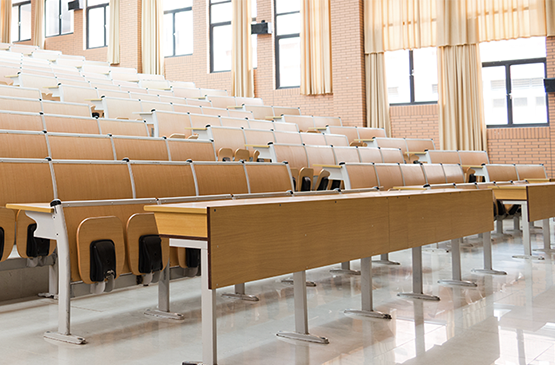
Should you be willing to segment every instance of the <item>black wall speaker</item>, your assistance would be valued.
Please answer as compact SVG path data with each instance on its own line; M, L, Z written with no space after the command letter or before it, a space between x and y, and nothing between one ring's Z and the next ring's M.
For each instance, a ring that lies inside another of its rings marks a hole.
M260 35L267 34L272 34L271 23L267 23L263 19L261 23L251 24L251 34L262 34Z
M76 0L72 1L69 1L68 4L68 10L80 10L81 8L80 4L80 0Z
M555 92L555 78L548 78L544 79L544 84L545 90L547 93L551 93Z

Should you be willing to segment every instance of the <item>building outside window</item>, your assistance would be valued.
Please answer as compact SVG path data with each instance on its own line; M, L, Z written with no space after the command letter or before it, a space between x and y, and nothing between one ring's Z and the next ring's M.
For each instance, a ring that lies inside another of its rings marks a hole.
M72 33L74 28L73 11L68 10L68 0L45 0L45 37L55 36Z
M413 50L402 50L385 53L385 60L386 78L388 94L388 100L390 104L408 104L435 103L438 99L438 86L437 63L436 48L424 48Z
M17 0L12 2L12 11L11 34L11 42L16 42L30 40L31 38L31 1L28 0L18 1Z
M109 19L110 13L109 6L109 2L105 0L87 0L86 16L87 32L86 30L87 49L103 47L107 46L109 30Z
M479 45L482 63L482 74L484 101L484 113L487 126L499 126L545 125L548 123L547 98L542 80L546 77L546 57L545 38L541 37L482 43Z
M275 42L276 88L287 88L300 87L300 64L301 60L300 39L301 20L300 15L300 0L275 0L274 4L275 8Z

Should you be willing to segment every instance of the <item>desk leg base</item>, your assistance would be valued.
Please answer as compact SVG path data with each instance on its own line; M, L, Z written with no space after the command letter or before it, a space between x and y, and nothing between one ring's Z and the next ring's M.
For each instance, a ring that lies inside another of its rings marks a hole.
M434 301L440 301L440 298L437 296L420 293L410 293L406 292L408 293L398 293L397 296L402 297L406 297L406 298L423 300Z
M58 298L58 294L46 293L38 293L38 296L43 298L47 298L57 300Z
M329 340L327 338L309 334L303 334L295 332L287 332L281 331L276 334L276 336L285 338L293 340L303 341L307 342L323 344L329 344Z
M555 249L549 249L542 248L538 249L533 249L533 251L537 251L547 253L555 253Z
M359 275L361 274L360 271L356 270L335 269L331 269L330 272L336 274L354 275Z
M477 287L477 284L474 283L469 281L455 280L439 280L438 283L446 285L460 286L469 287Z
M473 269L470 271L483 274L500 275L506 275L508 274L504 271L500 271L491 269Z
M82 337L71 335L67 335L61 334L57 332L52 332L48 331L44 333L43 337L46 339L53 340L66 343L78 345L81 345L86 343L86 339Z
M294 283L293 279L284 279L280 281L283 282L281 283L293 285ZM309 287L315 287L318 285L315 282L311 281L306 281L306 286Z
M366 310L357 310L349 309L344 311L345 314L350 314L358 316L359 316L382 319L392 319L391 315L390 314L371 310L372 311Z
M258 297L254 295L250 295L239 293L225 293L221 296L224 297L242 300L245 301L250 301L255 302L259 301L259 298Z
M389 260L372 260L372 263L388 265L400 265L400 263L398 262L393 261Z
M185 361L181 363L183 364L181 365L204 365L204 363L200 361L201 362L193 361Z
M521 259L538 260L544 260L546 259L542 256L526 255L513 255L512 257L517 259Z
M179 321L184 320L184 318L183 314L164 311L163 311L156 309L147 309L144 313L146 316L150 316L162 319L176 320Z

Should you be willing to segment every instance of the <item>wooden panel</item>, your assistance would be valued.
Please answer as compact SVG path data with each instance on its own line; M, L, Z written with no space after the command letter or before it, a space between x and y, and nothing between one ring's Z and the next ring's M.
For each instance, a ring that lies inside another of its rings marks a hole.
M285 144L295 144L300 145L302 144L302 140L300 135L301 134L297 132L275 131L274 134L275 139L276 143Z
M515 165L498 165L490 164L486 165L487 173L489 177L489 181L517 181L518 179Z
M343 199L298 203L293 201L287 203L229 207L219 207L209 211L210 228L211 288L213 289L237 283L251 281L370 256L381 253L389 241L388 213L388 199L380 197L372 199L372 209L368 209L369 199Z
M9 111L14 111L27 112L38 113L42 111L42 107L41 103L38 99L36 100L27 99L7 98L0 97L0 110Z
M414 152L423 152L427 150L435 150L434 144L433 140L429 139L421 139L407 138L405 139L408 151L413 153Z
M91 113L89 105L85 104L67 103L58 102L54 101L42 101L42 111L46 114L59 114L63 115L74 116L91 117Z
M372 164L360 164L348 165L348 164L343 167L347 170L349 176L350 184L350 189L369 188L379 186L375 169L375 166Z
M484 151L458 151L461 165L465 165L480 166L488 163L488 154Z
M219 118L220 117L209 115L190 114L190 121L191 127L196 128L203 128L207 126L221 126L221 124Z
M93 105L90 99L97 99L99 96L97 90L93 88L87 87L80 87L69 85L62 85L58 87L62 88L62 100L60 100L64 102L83 103Z
M229 106L236 106L235 98L231 96L218 96L212 95L208 98L211 102L213 107L225 109Z
M383 252L392 252L409 248L409 237L413 235L409 230L410 223L405 218L399 219L399 217L406 216L409 209L410 200L403 197L396 196L388 199L389 204L388 207L389 231L389 242L386 242L387 246Z
M128 199L133 198L131 183L128 167L126 163L116 164L88 163L74 163L54 162L53 166L56 179L58 194L58 198L63 201L88 200L117 199Z
M54 159L71 159L94 160L114 160L114 156L113 152L112 143L109 137L102 137L98 136L94 137L88 137L85 135L74 135L70 136L54 135L48 135L49 145L50 143L51 157Z
M294 123L298 125L299 130L305 132L315 127L314 122L312 116L290 115L284 115L283 118L284 121L290 123ZM277 114L275 115L279 115L281 114ZM275 111L275 106L274 109Z
M127 99L119 98L111 98L107 97L103 99L105 106L104 114L106 118L119 119L128 119L132 120L141 119L141 118L138 114L134 114L142 111L140 102L136 100Z
M426 185L426 179L422 167L418 164L402 164L400 166L405 186L421 185L419 186Z
M460 165L456 164L442 164L447 184L448 183L464 183L465 179L463 171Z
M274 128L274 123L272 122L252 120L249 120L249 128L253 129L257 129L264 130L268 131Z
M141 107L143 112L149 112L153 110L169 111L172 112L174 111L173 107L170 103L166 103L153 101L142 101L141 99Z
M1 133L0 134L0 158L46 158L49 154L44 133L36 134Z
M227 127L242 128L240 127L246 128L250 128L249 123L247 119L237 118L225 117L221 117L220 120L222 126Z
M384 163L404 163L404 158L403 154L401 150L396 148L380 148L380 150L382 157Z
M342 126L341 118L337 117L328 117L314 116L313 119L315 127L337 126Z
M216 161L213 143L212 142L188 140L168 139L167 142L169 147L171 159L173 161L185 161L189 160L196 161Z
M453 231L452 236L440 236L436 238L439 240L444 240L471 235L493 230L494 226L493 219L494 215L492 202L493 198L491 190L466 190L461 192L461 195L454 195L457 199L451 203L445 203L445 207L450 209L449 216L452 220Z
M8 203L50 203L54 197L51 174L49 165L46 161L42 162L6 162L4 161L0 163L0 176L10 178L4 180L0 187L0 206L4 206Z
M378 146L380 147L391 148L396 148L400 149L403 154L407 152L407 148L406 144L405 139L401 138L376 138L375 141L376 141Z
M356 127L343 127L331 126L328 128L331 134L339 134L344 135L348 138L349 142L351 142L359 138Z
M0 129L7 130L17 130L38 131L42 131L44 128L41 117L38 113L36 114L21 114L14 112L6 112L4 113L0 112Z
M547 179L546 172L543 165L516 165L519 180L532 179Z
M535 184L527 186L528 205L529 213L529 222L555 217L555 184Z
M0 96L6 96L18 98L41 99L42 95L39 89L33 88L27 88L10 86L0 85Z
M200 90L201 89L195 88L173 88L174 95L180 97L189 98L202 97Z
M202 108L198 106L194 105L174 104L173 107L174 112L181 113L202 114Z
M298 133L298 127L295 123L275 122L274 123L274 130L277 131L293 132Z
M194 164L193 166L198 186L199 195L237 194L241 194L248 193L248 185L243 164L241 163L220 163L218 164Z
M245 129L244 132L246 139L246 144L257 145L266 145L270 142L274 142L274 135L272 131L260 130Z
M98 122L95 118L89 117L70 117L49 115L45 115L44 118L45 125L48 132L66 133L91 134L99 134Z
M422 168L425 174L427 183L431 185L434 184L445 184L446 180L443 168L441 164L422 164Z
M4 232L4 244L3 251L0 251L0 262L6 260L9 256L13 248L13 244L15 240L15 225L16 221L15 217L15 212L11 209L7 209L4 207L0 207L0 228L2 228Z
M432 163L438 163L457 164L461 164L461 163L458 152L456 151L451 151L435 150L433 151L428 151L428 154Z
M323 168L320 166L314 166L317 165L333 165L335 161L335 157L331 146L306 146L305 149L309 164L314 170L314 175L318 175Z
M144 137L148 137L148 131L146 126L143 121L129 121L121 120L99 119L98 121L102 134L107 134L129 136Z
M206 107L211 108L212 106L210 101L204 100L191 99L187 99L185 103L181 103L181 104L185 104L188 106L202 107ZM199 109L193 109L197 111L189 111L192 113L202 113L202 110L199 111L198 112ZM179 104L173 104L174 106L174 111L178 111L175 107Z
M495 199L500 200L527 200L527 194L525 185L521 185L513 186L501 185L503 186L492 186L490 187L495 195Z
M126 253L127 263L131 271L135 275L141 275L139 268L139 240L142 235L154 235L158 234L156 223L153 213L139 213L130 217L126 225ZM162 258L163 268L166 268L170 256L169 239L167 237L163 238L161 243L162 251Z
M189 196L196 196L196 190L192 170L189 164L132 164L131 165L135 186L136 198L159 198Z
M346 136L340 135L335 135L327 134L325 135L326 143L327 145L340 146L349 146L349 142Z
M206 115L217 116L229 116L228 110L227 109L217 108L207 107L203 107L202 110L202 114Z
M109 85L102 85L102 88L97 89L98 91L98 96L100 97L121 98L130 98L129 93L124 91L120 91L119 87L115 86L113 90L108 89Z
M333 150L335 157L335 164L337 165L342 162L351 163L356 163L360 162L359 154L356 147L335 147L334 145Z
M327 145L326 140L326 139L323 134L317 133L306 133L302 132L304 133L299 133L301 137L302 142L306 145L324 146Z
M160 137L163 136L169 137L173 134L182 134L189 137L192 133L190 129L187 129L192 127L189 114L161 112L157 111L155 115L158 123L159 135Z
M250 119L254 119L252 114L251 112L239 110L230 109L226 111L229 117L240 118Z
M301 115L301 113L300 108L291 107L273 106L274 115L276 116L287 115L291 116L294 115Z
M396 186L403 186L403 180L399 164L376 164L375 166L379 184L381 190L388 190Z
M236 97L236 104L237 106L244 105L263 105L263 101L261 98L247 97Z
M269 117L273 116L273 109L271 106L251 105L245 105L245 109L252 112L253 114L254 119L258 119L263 120L267 117Z
M233 152L237 149L245 149L245 140L244 135L242 129L224 128L213 127L211 130L214 141L214 145L217 152L221 148L230 148Z
M358 152L360 157L360 162L365 163L381 163L383 162L383 158L381 153L379 149L378 148L362 147L363 148L358 148Z
M116 159L121 160L124 158L128 158L131 160L169 161L169 158L166 143L164 139L146 138L121 138L113 137L113 142L116 154Z
M202 214L188 213L156 213L155 217L159 233L164 235L175 236L203 238L208 238L206 211Z
M285 164L247 164L246 167L250 189L250 193L284 192L290 190L294 190L289 172Z
M277 159L276 163L277 162L282 162L287 161L289 164L291 169L295 169L299 170L304 167L309 167L305 149L305 147L301 145L296 146L294 145L280 145L276 144L274 147ZM277 140L277 134L276 137Z
M359 138L362 139L372 139L376 137L387 137L384 129L378 128L367 128L357 127L357 130L359 134Z
M79 224L77 231L77 248L79 272L80 276L84 283L89 284L93 283L90 278L90 245L94 240L109 239L114 242L116 257L116 278L121 275L125 261L125 253L124 230L121 222L116 216L110 216L106 217L101 217L87 218Z
M143 93L139 93L131 92L130 91L129 96L132 99L144 101L152 101L159 102L160 100L158 96L156 95L151 95ZM148 110L143 110L146 111L150 111Z

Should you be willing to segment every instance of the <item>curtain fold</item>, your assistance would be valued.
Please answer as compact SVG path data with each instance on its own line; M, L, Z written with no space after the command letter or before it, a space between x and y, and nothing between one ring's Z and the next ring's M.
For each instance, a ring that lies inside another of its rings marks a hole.
M32 44L42 49L44 46L45 37L44 36L44 14L45 8L44 10L45 1L41 0L35 0L33 3L34 7L33 18L33 27L32 40Z
M141 43L142 65L142 73L157 74L163 74L162 40L161 34L162 34L163 9L162 0L142 0L141 25Z
M378 128L384 128L387 136L391 136L391 126L389 112L389 105L387 93L387 89L385 75L385 58L383 53L374 53L365 55L366 83L367 118L367 127Z
M300 13L302 21L302 25L300 34L301 42L301 76L300 93L306 95L311 95L328 94L332 93L332 71L331 48L331 33L330 0L303 0Z
M10 0L1 0L0 12L1 30L1 43L11 43L11 23L12 1Z
M439 112L441 149L450 150L487 150L486 129L484 118L481 70L481 63L479 53L479 44L468 45L440 47L438 58L439 83L438 87L439 97Z
M254 73L252 63L251 28L251 0L232 0L232 19L231 23L232 29L232 67L231 71L232 79L232 96L254 97Z
M120 42L119 38L120 26L119 20L120 6L120 0L110 0L109 3L110 14L109 21L108 50L108 62L111 64L120 64Z

